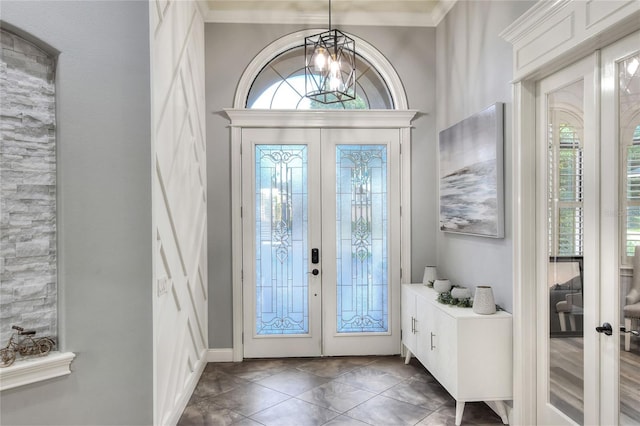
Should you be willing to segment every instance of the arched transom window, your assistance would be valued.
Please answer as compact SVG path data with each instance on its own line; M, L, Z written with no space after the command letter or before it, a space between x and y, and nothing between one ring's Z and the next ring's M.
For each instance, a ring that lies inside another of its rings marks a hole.
M283 52L272 59L258 74L252 84L247 97L246 108L251 109L296 109L300 110L319 109L394 109L393 100L388 87L382 76L371 63L360 55L356 55L356 99L332 104L323 104L305 97L304 46L298 46Z

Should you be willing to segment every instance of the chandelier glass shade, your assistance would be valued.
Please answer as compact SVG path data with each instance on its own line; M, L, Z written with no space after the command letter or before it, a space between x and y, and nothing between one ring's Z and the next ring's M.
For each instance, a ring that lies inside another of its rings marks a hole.
M356 98L356 64L355 41L339 30L331 29L331 19L329 18L329 30L305 38L305 86L306 97L324 104L348 101ZM329 8L329 17L332 12Z

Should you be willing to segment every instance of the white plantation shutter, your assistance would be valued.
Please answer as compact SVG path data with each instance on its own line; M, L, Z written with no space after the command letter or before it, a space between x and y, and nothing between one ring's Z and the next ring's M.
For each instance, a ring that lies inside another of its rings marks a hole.
M568 124L562 123L557 126L550 125L551 136L548 140L552 141L549 147L549 186L548 190L549 198L548 202L549 210L549 256L579 256L583 254L583 229L584 223L583 200L583 155L581 142L576 129Z
M625 167L622 169L626 172L622 175L623 183L622 187L625 194L621 197L624 204L623 210L625 217L624 225L626 232L623 233L623 245L625 253L627 257L633 257L636 244L640 246L640 124L635 129L632 140L626 145L626 149L623 152Z

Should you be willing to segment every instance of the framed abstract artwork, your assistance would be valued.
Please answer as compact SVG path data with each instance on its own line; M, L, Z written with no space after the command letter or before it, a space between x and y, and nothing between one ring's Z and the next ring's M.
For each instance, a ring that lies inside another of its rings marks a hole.
M504 238L503 150L503 103L497 103L440 132L439 137L439 173L440 227L441 231L497 238Z

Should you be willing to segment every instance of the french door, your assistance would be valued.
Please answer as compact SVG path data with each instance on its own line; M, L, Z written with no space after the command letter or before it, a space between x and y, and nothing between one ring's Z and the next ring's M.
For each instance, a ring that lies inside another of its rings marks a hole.
M538 82L536 91L537 113L536 204L537 228L536 257L538 281L537 302L538 309L537 336L537 418L539 424L639 424L640 420L638 385L640 381L640 341L627 351L620 347L629 330L624 329L626 295L632 286L625 264L632 253L640 211L634 204L637 194L635 157L640 158L640 150L634 148L640 141L640 34L636 33ZM634 129L638 129L638 140L634 143Z
M381 354L398 353L400 348L399 301L400 279L400 204L399 129L341 129L291 128L287 129L242 129L243 324L244 358L265 357Z

